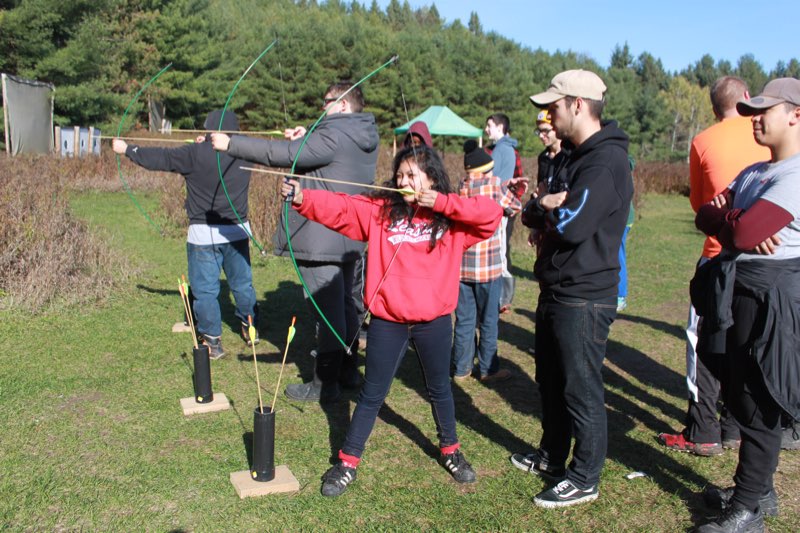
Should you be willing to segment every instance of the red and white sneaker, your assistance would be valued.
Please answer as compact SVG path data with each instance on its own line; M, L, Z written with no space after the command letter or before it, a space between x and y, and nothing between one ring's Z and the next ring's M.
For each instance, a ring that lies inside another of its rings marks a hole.
M668 448L675 451L693 453L697 455L706 457L719 455L724 453L721 443L694 443L687 440L682 433L674 434L662 433L657 436L659 442Z

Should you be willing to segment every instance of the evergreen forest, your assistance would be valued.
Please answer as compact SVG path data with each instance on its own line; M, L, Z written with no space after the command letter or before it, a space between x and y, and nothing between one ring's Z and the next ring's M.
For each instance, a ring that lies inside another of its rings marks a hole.
M363 84L369 112L375 113L383 138L391 139L391 130L432 105L445 105L479 128L490 113L501 111L511 116L512 135L519 140L522 153L530 157L542 148L532 132L534 112L527 96L544 89L553 75L567 68L586 68L598 72L608 84L606 117L617 119L632 139L631 153L640 160L685 160L692 136L713 122L707 88L719 75L732 74L743 77L755 94L771 76L800 76L800 62L793 57L767 71L752 55L743 55L735 64L704 55L680 72L666 72L660 60L645 51L635 58L625 42L611 49L608 69L582 54L528 49L496 33L484 31L476 12L465 20L443 21L434 4L415 10L408 3L394 0L383 11L376 2L297 0L0 0L0 71L26 78L49 82L56 87L54 109L56 125L96 126L113 133L133 95L167 63L173 66L147 90L147 96L162 101L175 128L200 128L208 111L221 108L236 81L259 54L277 38L279 42L252 68L230 104L246 130L268 130L312 122L319 113L322 94L328 84L339 79L359 79L398 53L400 60ZM141 98L125 126L146 124L145 99Z

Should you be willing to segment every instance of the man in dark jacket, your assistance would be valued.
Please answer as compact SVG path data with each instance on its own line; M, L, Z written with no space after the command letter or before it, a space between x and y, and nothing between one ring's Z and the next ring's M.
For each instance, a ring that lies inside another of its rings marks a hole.
M248 193L251 173L240 168L242 163L227 155L221 155L221 167L230 198L241 219L241 224L232 209L220 181L216 153L205 137L199 137L196 143L174 148L142 147L128 144L120 139L113 140L113 150L118 154L124 154L132 161L145 169L180 173L185 177L187 193L185 205L189 221L187 241L188 272L198 336L209 348L209 355L213 360L225 356L221 341L222 332L220 307L218 302L221 269L225 271L227 281L236 303L236 315L242 323L242 336L249 346L259 341L258 337L250 339L248 333L248 315L257 323L257 307L255 291L253 287L249 252ZM218 129L222 112L218 110L210 113L203 125L206 130ZM224 114L222 128L226 130L239 130L238 120L234 112Z
M378 154L379 138L374 116L363 112L364 100L362 92L347 81L331 85L326 91L322 103L327 114L308 138L306 127L297 127L285 131L286 140L266 140L213 134L214 148L244 159L273 167L291 167L299 151L296 171L309 176L348 181L352 186L305 179L303 186L310 189L323 189L357 195L365 189L359 185L373 184ZM357 310L352 298L352 287L357 263L364 253L364 243L354 241L307 219L290 208L288 222L293 252L304 280L322 312L343 341L350 346L358 334ZM304 401L335 401L340 395L339 383L349 387L360 385L355 351L349 354L328 328L320 325L314 377L310 383L288 385L285 392L289 398ZM274 240L276 255L289 256L283 211Z
M528 203L522 215L523 224L544 231L541 250L535 265L535 273L541 287L536 316L536 377L542 400L542 436L538 450L525 454L514 454L511 459L516 467L552 480L556 485L536 495L534 504L547 508L562 507L595 500L598 496L598 484L607 449L607 430L602 369L610 326L615 317L619 266L618 253L627 218L633 190L627 151L628 138L615 122L600 122L606 86L596 74L582 70L564 71L554 77L547 91L530 97L535 106L548 109L556 135L572 148L563 175L564 188L559 192L543 194ZM573 435L575 439L572 462L564 469Z

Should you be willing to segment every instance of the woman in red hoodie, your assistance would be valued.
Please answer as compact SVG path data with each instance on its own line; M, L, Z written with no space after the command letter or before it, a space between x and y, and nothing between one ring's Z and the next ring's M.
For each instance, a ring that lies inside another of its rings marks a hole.
M461 198L453 191L442 162L434 150L425 146L411 146L399 151L393 163L393 178L385 185L414 192L410 194L383 190L369 196L352 196L320 190L301 190L297 181L285 182L281 190L284 198L290 197L297 212L352 239L368 242L365 305L372 316L368 333L365 378L337 464L323 475L322 495L339 496L356 477L356 469L380 408L389 392L392 381L409 344L413 343L421 364L439 440L441 455L439 461L458 483L473 483L476 479L475 472L459 449L450 376L451 315L457 304L461 260L465 249L492 236L501 219L502 210L497 203L487 197Z

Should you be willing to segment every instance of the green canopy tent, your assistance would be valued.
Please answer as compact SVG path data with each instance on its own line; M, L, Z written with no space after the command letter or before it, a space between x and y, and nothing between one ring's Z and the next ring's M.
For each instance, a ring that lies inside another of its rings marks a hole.
M446 106L431 106L419 115L408 122L394 129L394 134L397 135L405 134L413 123L420 121L426 124L432 136L455 136L475 138L482 144L482 137L483 131L479 128L473 126L460 117ZM397 141L396 136L394 142L395 152Z

